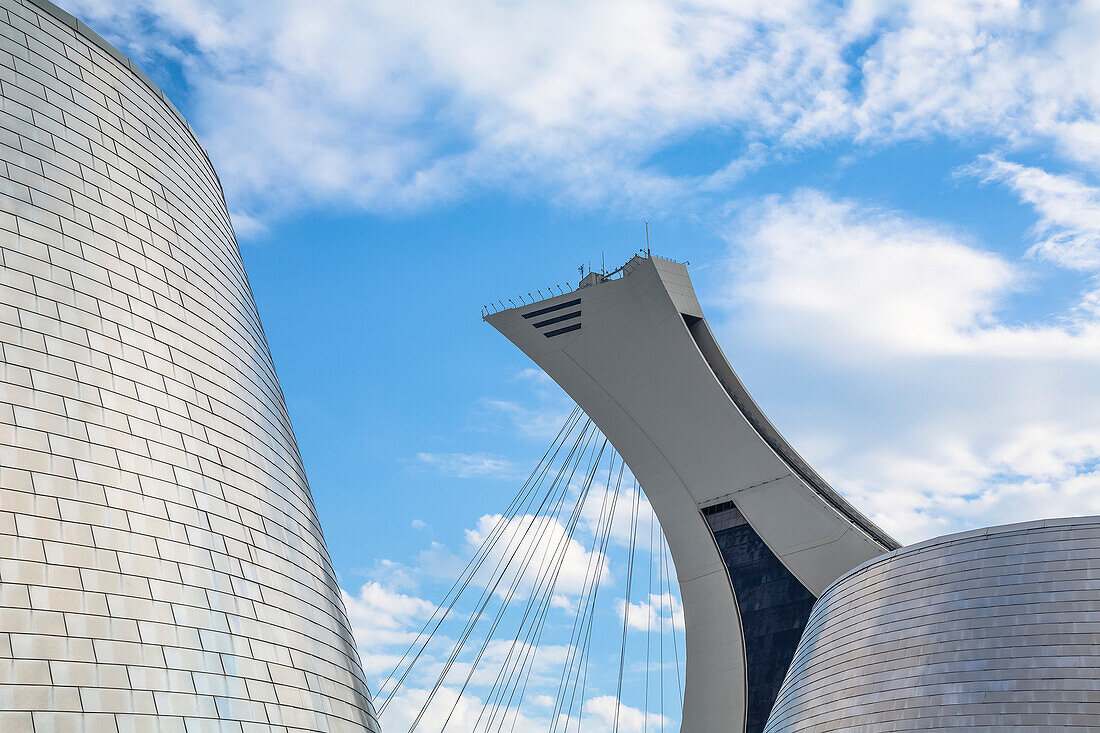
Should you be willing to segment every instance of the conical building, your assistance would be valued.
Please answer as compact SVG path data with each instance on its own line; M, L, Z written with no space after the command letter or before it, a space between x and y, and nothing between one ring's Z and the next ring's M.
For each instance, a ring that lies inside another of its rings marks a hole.
M183 733L214 731L378 731L370 698L279 385L216 174L188 124L162 94L129 60L80 22L43 0L0 0L0 514L0 731L176 731Z

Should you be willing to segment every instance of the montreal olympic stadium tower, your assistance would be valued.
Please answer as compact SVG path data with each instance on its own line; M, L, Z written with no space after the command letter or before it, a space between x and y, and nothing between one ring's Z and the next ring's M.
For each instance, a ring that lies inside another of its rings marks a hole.
M0 733L303 733L379 733L378 723L217 176L186 121L140 70L81 22L44 0L0 0L0 605ZM576 400L627 462L651 502L672 551L683 600L688 648L682 733L964 730L993 731L1100 731L1100 518L1048 520L974 531L902 547L836 492L790 447L753 401L710 332L684 265L645 255L608 274L590 274L575 291L485 317Z

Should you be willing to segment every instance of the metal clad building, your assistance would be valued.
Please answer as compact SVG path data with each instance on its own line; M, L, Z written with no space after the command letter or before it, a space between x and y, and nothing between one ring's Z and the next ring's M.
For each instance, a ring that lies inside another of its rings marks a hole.
M285 406L215 172L184 119L130 62L77 20L42 0L0 0L0 409L0 731L109 731L322 731L358 733L377 730L368 692Z
M1100 518L1041 521L969 532L920 543L875 559L840 579L822 595L813 611L765 731L769 733L872 733L957 729L975 731L1100 731Z

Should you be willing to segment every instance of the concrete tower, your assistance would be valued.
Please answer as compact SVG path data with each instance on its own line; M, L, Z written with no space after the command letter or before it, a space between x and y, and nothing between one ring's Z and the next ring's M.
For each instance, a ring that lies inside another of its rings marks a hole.
M791 448L751 399L711 334L683 264L657 258L635 257L612 277L591 272L576 291L537 303L488 315L486 320L527 354L576 400L622 455L643 488L665 533L677 569L685 614L687 656L682 733L758 733L764 725L817 596L844 572L899 545L833 491Z
M185 120L133 64L84 25L44 0L0 0L0 461L0 731L83 731L87 733L249 731L377 731L371 702L277 379L216 175Z
M1061 519L979 530L901 548L837 494L786 443L752 400L713 338L683 265L658 258L636 257L613 274L590 273L573 292L485 317L529 356L580 404L628 463L651 502L671 549L680 583L686 626L687 658L682 733L774 733L872 733L938 730L1059 732L1100 728L1100 518Z

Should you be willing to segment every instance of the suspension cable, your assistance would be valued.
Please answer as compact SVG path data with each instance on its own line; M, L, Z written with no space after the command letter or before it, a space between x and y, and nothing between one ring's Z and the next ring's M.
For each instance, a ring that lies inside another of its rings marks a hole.
M542 587L544 578L550 580L545 585L551 595L566 556L591 484L592 479L607 445L606 437L597 454L591 462L591 466L569 519L552 557L557 559L549 563L545 563L546 547L543 552L543 562L539 576L530 596L522 621L526 619L536 597L540 596L538 589ZM443 727L445 729L451 718L477 667L496 631L529 565L529 560L545 532L551 525L551 519L556 520L558 515L556 512L553 517L548 517L542 523L541 532L538 540L530 545L527 560L516 574L509 591L501 602L499 611L477 654ZM566 497L563 491L562 500Z
M553 585L548 585L536 613L534 622L529 629L524 640L524 649L509 672L505 683L501 690L497 703L489 718L486 731L492 729L494 720L496 720L498 732L506 724L511 704L519 690L519 701L513 711L512 729L517 723L527 684L534 667L533 663L538 651L538 642L540 641L546 618L553 599ZM519 689L520 678L523 678L523 688ZM594 471L589 478L589 484L594 476ZM507 693L507 702L503 701ZM610 459L614 461L614 453Z
M586 573L586 591L579 600L570 639L571 655L564 669L551 719L551 733L556 733L561 712L565 706L565 698L569 696L569 705L565 712L565 729L569 726L582 667L587 661L587 654L590 637L591 621L594 617L594 606L604 568L602 562L590 562L588 570L592 572L591 585L587 583L588 578ZM601 512L592 542L593 552L599 542L599 558L606 558L606 546L611 533L612 521L626 463L620 459L620 463L615 494L611 501L605 524L604 511L608 504L613 463L609 467L608 478L601 507ZM597 556L593 555L589 560L595 560Z
M675 617L675 610L672 605L671 590L671 576L669 572L668 547L666 542L662 548L662 561L665 565L665 577L670 596L669 598L670 612L672 619L672 631L671 635L673 644L675 661L675 667L677 678L677 689L679 696L681 711L682 715L683 703L683 688L680 673L680 658L677 641Z
M420 630L412 643L404 653L393 670L379 688L379 697L415 648L420 647L401 675L378 708L379 716L383 713L435 634L451 612L457 600L490 553L509 522L534 493L535 488L540 486L556 456L565 443L583 414L578 405L571 413L546 452L505 511L500 516L486 540L472 558ZM430 633L426 631L433 621L438 620Z
M646 647L645 692L643 710L643 733L647 733L648 727L648 710L650 679L650 652L652 628L653 577L654 543L654 517L651 510L649 517L648 579L648 593L646 603L647 616Z
M627 634L629 622L631 589L637 534L638 504L640 490L635 481L631 525L631 538L629 552L628 569L621 650L620 654L614 723L614 733L618 733L621 705L623 675L625 666L625 660L627 644Z
M477 624L483 616L484 611L506 575L516 555L510 551L512 540L521 536L522 522L516 524L512 536L505 548L506 552L500 558L490 576L490 582L481 595L477 609L470 617L452 651L440 672L432 689L409 729L411 733L417 728L453 666ZM559 484L565 468L571 464L568 477L562 485L560 493L553 488L544 498L532 515L537 517L552 500L558 505L563 501L573 476L583 457L587 453L594 430L589 432L590 420L574 445L575 461L568 461L559 472L554 484ZM540 529L539 540L549 525L546 521ZM575 449L584 439L585 447L578 452ZM537 547L537 541L531 544L531 548ZM529 559L529 552L523 560Z
M583 704L587 683L592 635L592 630L595 618L595 603L598 596L599 582L593 587L589 604L587 627L582 651L583 669L578 707L577 728L579 732L583 716ZM617 505L621 494L622 481L625 465L621 462L611 505L607 514L607 520L601 533L600 553L607 557L607 549L612 535L613 523ZM567 726L571 716L577 690L575 682L573 692L570 698L570 704L567 713Z
M557 564L556 572L546 583L536 608L533 622L528 628L523 640L523 647L509 670L507 662L498 678L507 670L507 675L486 725L485 731L491 730L496 720L498 731L505 724L512 701L516 694L520 679L525 677L529 679L548 611L552 604L556 582L564 557L564 553ZM523 692L520 693L519 702L514 712L513 728L519 714L519 707L522 703L526 686L526 679ZM586 485L590 486L599 464L595 464L586 479ZM487 698L478 720L480 721L496 687L494 683L494 689ZM570 538L575 530L575 521L571 516ZM583 511L583 502L579 501L575 508L577 512ZM578 521L581 515L575 512L575 516ZM518 636L513 642L513 649L518 640ZM613 452L609 460L614 461ZM505 694L508 699L504 702Z
M660 596L659 619L659 684L661 733L665 731L665 712L664 708L665 698L665 690L664 685L665 673L664 650L665 645L664 622L665 602L666 598L664 587L665 581L663 559L663 544L659 549L659 555L657 559L658 571L658 592Z
M530 683L537 688L550 684L537 661L545 655L542 639L548 629L570 630L552 704L547 695L548 733L581 733L594 639L601 638L595 623L601 583L610 574L609 551L618 518L628 520L629 536L613 730L631 729L623 703L636 562L643 551L639 544L641 488L634 479L630 507L620 507L627 466L579 407L573 409L529 476L500 515L482 518L488 532L378 689L378 715L384 713L422 658L436 659L434 641L448 639L442 632L444 622L462 626L423 687L430 686L406 733L415 733L419 727L444 733L453 722L467 733L515 733ZM657 661L660 729L665 729L665 607L669 609L677 690L682 714L684 699L672 582L670 551L649 506L649 543L646 587L645 674L640 733L648 733L653 664ZM457 714L471 685L482 701L474 724ZM490 658L497 667L490 686L480 666ZM569 558L586 553L584 575ZM551 608L565 608L565 619L551 618ZM591 539L578 540L581 523ZM598 502L593 500L592 488L604 491ZM653 650L653 632L659 633L658 648ZM657 606L654 610L654 576L656 572ZM463 610L472 598L472 611Z

